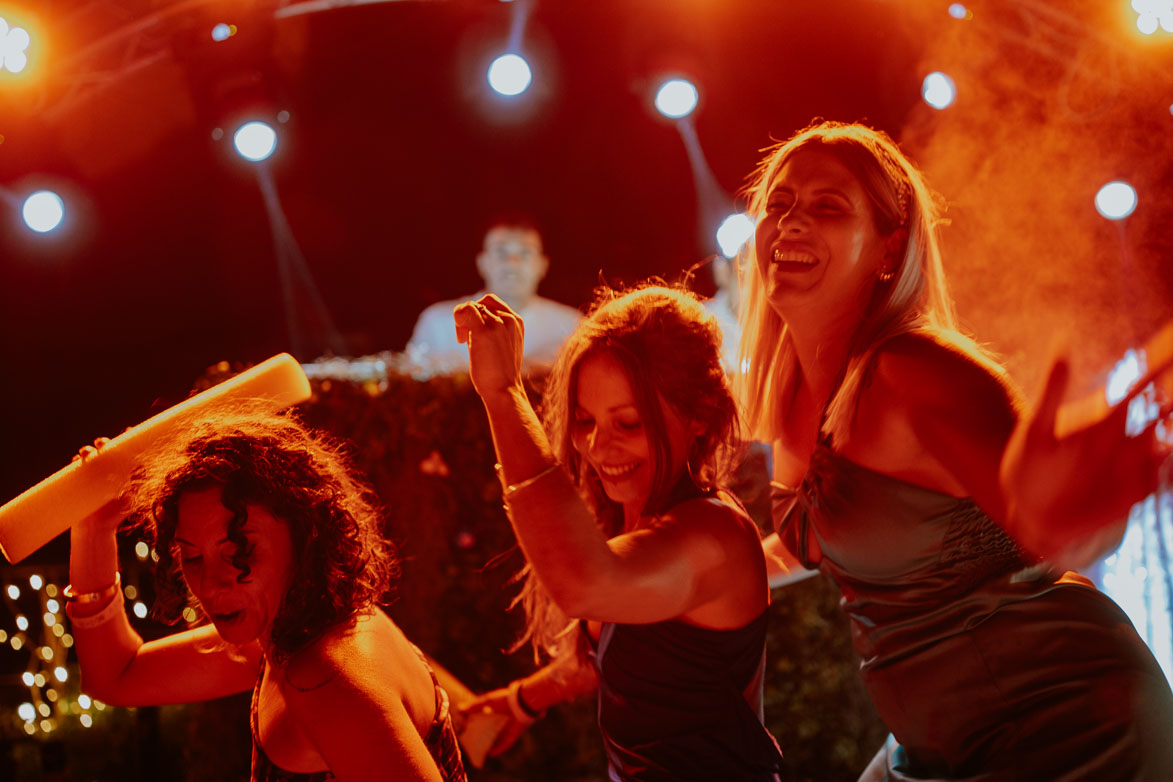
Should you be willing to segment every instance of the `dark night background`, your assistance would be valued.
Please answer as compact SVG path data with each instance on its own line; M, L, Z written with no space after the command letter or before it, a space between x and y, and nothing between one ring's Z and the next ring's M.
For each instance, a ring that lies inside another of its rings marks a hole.
M652 108L654 89L666 75L688 75L702 94L692 122L712 175L727 198L736 194L768 145L817 118L867 121L896 137L949 200L946 265L964 322L997 352L1030 395L1057 340L1073 349L1074 395L1099 387L1119 355L1173 315L1173 34L1139 35L1127 0L973 0L968 19L954 19L943 0L398 0L343 7L276 0L0 0L0 16L26 24L47 42L27 77L0 76L0 504L62 467L81 444L136 423L182 398L213 364L250 364L294 347L289 337L278 269L292 245L275 242L255 168L231 151L231 132L244 118L270 121L282 110L277 153L266 163L294 240L349 355L402 350L420 309L479 289L474 262L486 221L501 212L529 211L541 226L552 267L540 293L573 305L584 304L597 282L675 276L712 255L718 216L702 207L681 132ZM425 387L400 377L378 398L341 384L322 394L310 419L353 434L362 464L382 492L422 492L404 501L424 529L406 574L440 607L464 592L498 589L468 580L485 562L480 549L450 553L451 535L480 514L497 511L482 416L458 377ZM862 701L833 592L810 581L774 608L775 719L787 726L782 745L828 753L846 770L874 747L875 715ZM472 642L496 607L457 611L453 637L396 617L424 648L448 649L458 674L494 687L504 664L475 676ZM490 60L506 50L512 17L529 9L520 47L535 72L530 91L510 100L491 94L483 76ZM32 235L10 205L43 186L66 198L69 222L56 234ZM453 490L413 469L445 432L477 478ZM1097 188L1120 177L1136 185L1141 203L1128 222L1109 224L1091 206ZM921 102L921 80L935 69L950 73L959 87L957 104L939 112ZM202 718L192 747L246 740L235 722ZM307 339L297 358L313 361L326 346L303 292L297 308ZM598 753L587 715L546 729L578 737L577 752ZM61 538L21 565L64 565L68 548ZM509 545L499 519L478 533L485 547ZM238 34L219 44L209 36L216 22L236 23ZM118 732L142 750L156 726ZM441 562L444 578L417 571L426 562ZM112 725L144 720L121 710ZM712 290L703 268L695 287ZM818 668L825 652L842 658Z

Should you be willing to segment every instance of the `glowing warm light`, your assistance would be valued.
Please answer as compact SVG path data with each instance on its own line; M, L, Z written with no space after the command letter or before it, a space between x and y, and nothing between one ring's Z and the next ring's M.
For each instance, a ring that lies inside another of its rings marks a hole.
M140 541L135 544L135 550L136 556L140 559L146 559L149 554L149 547L147 543L143 541Z
M36 708L38 712L42 717L47 717L51 714L51 710L48 704L42 703Z
M22 674L22 681L26 686L31 687L34 685L34 675L30 672L27 671Z
M20 650L23 645L23 640L18 636L13 636L10 640L10 644L14 650Z
M58 592L58 587L54 584L51 583L45 586L46 594L50 597L56 597Z
M91 700L89 696L83 693L78 698L78 704L84 709L90 708L91 704Z
M1117 220L1127 218L1135 209L1138 202L1137 194L1134 188L1126 182L1120 181L1114 181L1103 186L1097 193L1094 200L1097 211L1105 218L1111 220Z
M47 646L43 646L40 651L42 658L47 661L51 661L54 657L54 653L52 649Z
M56 621L56 616L52 613L46 612L43 617L43 623L47 626L51 627L55 625Z
M106 705L100 701L95 699L93 702L93 707L100 711L105 709Z
M1138 15L1136 24L1139 31L1147 35L1153 34L1159 27L1167 32L1173 32L1173 0L1132 0L1131 7Z
M526 60L519 55L511 53L497 57L490 65L487 75L488 81L493 90L500 94L507 96L516 96L527 90L532 81L532 71Z
M59 638L63 636L65 632L64 624L57 624L52 627L52 632L55 636Z
M33 720L36 715L36 710L32 703L26 702L20 704L17 710L18 716L27 722Z
M30 576L29 581L31 588L35 590L39 590L43 584L42 576L33 574L35 575Z
M24 729L28 735L35 735L36 729L31 721L24 724Z
M68 678L68 674L67 669L61 666L57 666L54 670L54 675L58 682L62 683L66 682Z
M933 72L926 76L922 85L922 96L926 103L939 110L945 109L952 104L956 96L956 89L953 80L947 75L941 72Z
M26 52L31 41L28 31L20 27L10 27L6 20L0 17L0 70L6 69L12 73L20 73L26 67L28 60Z
M92 726L93 722L91 715L87 714L82 714L79 719L80 723L87 728Z
M60 612L60 605L57 601L53 599L49 599L46 603L46 608L51 612L55 614Z
M252 121L241 126L235 133L233 137L234 145L241 156L253 162L260 162L271 156L275 150L277 140L276 133L273 128L264 122Z
M53 727L53 723L48 719L44 719L39 722L40 727L43 732L48 733L52 731Z
M137 588L133 585L127 585L124 589L124 594L127 599L133 600L137 598ZM140 557L145 559L145 554L144 557Z
M716 233L716 239L723 255L727 258L733 258L749 238L754 234L755 226L753 222L748 216L739 213L730 215L723 220Z
M15 620L17 626L20 631L27 631L29 624L28 619L22 615L18 615Z
M25 200L22 210L23 219L30 229L39 233L45 233L51 231L60 225L64 217L64 203L59 195L50 191L42 190L34 193Z
M43 673L38 672L34 677L34 682L35 686L39 687L43 687L46 683L46 679Z
M15 585L9 585L7 589L7 593L10 598L14 600L18 599L20 595L20 589Z
M948 12L953 18L961 20L971 18L972 14L962 3L952 3L948 8Z
M148 610L144 603L140 602L135 602L133 606L133 611L136 617L140 618L144 618L147 616Z
M235 35L237 31L237 26L224 23L218 23L213 28L211 32L211 36L214 41L220 42L226 40L230 37Z
M67 648L72 647L74 640L72 635L66 632L61 638L62 644Z
M7 639L7 634L4 630L0 629L0 643L4 643Z
M44 693L46 698L51 702L55 703L58 699L58 693L55 689L49 688Z
M695 108L698 102L699 94L696 87L690 82L684 79L676 78L664 82L658 90L655 99L655 106L664 116L675 119L683 118L691 113Z

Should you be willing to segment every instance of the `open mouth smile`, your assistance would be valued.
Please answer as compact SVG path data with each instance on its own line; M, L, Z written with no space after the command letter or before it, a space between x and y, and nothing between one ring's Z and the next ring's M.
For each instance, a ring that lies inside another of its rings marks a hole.
M622 465L597 465L596 468L602 477L613 480L625 478L634 472L640 466L640 462L637 461Z

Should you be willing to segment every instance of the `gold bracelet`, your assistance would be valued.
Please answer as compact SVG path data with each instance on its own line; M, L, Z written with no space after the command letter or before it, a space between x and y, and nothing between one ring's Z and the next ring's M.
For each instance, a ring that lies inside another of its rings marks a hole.
M517 483L504 487L503 494L503 498L506 504L507 504L519 493L532 486L541 480L554 473L560 469L560 465L556 461L537 474Z
M100 590L91 592L77 593L74 589L72 585L67 585L62 592L67 602L79 604L89 604L109 601L114 593L118 592L120 588L120 572L116 572L114 582L108 586Z

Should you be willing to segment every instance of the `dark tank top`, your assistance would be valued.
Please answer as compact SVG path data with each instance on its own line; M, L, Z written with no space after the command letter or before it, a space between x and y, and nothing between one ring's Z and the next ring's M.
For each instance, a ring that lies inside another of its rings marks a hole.
M598 642L592 640L590 656L598 674L598 721L609 763L610 779L623 782L718 781L775 782L783 755L761 721L761 709L767 611L759 617L741 628L717 631L673 620L644 625L603 624Z

